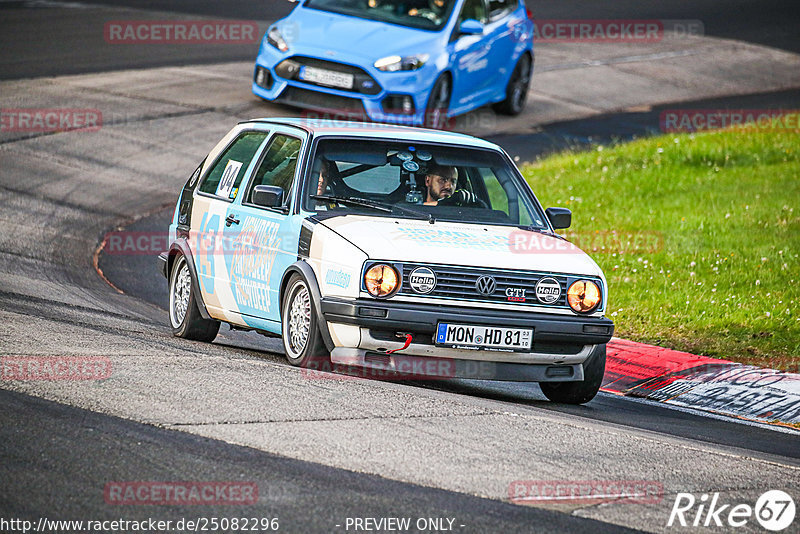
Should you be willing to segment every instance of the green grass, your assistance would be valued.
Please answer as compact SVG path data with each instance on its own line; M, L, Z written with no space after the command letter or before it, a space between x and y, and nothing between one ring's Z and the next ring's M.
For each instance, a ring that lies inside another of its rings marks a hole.
M552 156L525 167L523 172L544 206L564 206L573 210L573 227L565 234L592 255L604 271L610 287L607 313L615 322L619 337L734 361L797 372L800 357L800 132L761 132L728 130L693 134L667 135L614 146L597 146L586 152L569 152Z

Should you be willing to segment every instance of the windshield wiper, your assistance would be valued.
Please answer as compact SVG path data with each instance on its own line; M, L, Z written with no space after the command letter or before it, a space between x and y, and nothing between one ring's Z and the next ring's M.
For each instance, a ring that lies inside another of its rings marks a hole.
M390 207L364 199L356 197L344 197L329 195L310 195L310 198L317 200L329 201L347 205L347 204L352 205L370 208L387 213L392 213L393 210Z
M432 224L435 224L435 219L431 214L420 211L398 204L393 205L389 204L372 201L357 197L345 197L330 195L310 195L310 198L317 200L329 201L371 208L386 213L393 213L395 208L428 221Z
M547 229L543 227L531 225L519 225L518 228L529 231L540 233L546 235L555 235Z
M393 207L405 212L426 220L431 224L435 224L436 220L431 213L422 212L404 205L399 204L395 204Z

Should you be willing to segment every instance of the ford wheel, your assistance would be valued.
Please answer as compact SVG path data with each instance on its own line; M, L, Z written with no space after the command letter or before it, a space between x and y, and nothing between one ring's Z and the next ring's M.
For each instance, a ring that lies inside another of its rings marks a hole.
M523 54L518 61L507 85L506 92L506 99L494 105L494 109L501 113L509 115L518 115L524 109L530 84L532 71L532 63L530 58L527 54Z
M429 128L440 129L444 127L447 119L450 99L450 77L446 74L439 77L436 81L431 92L425 109L424 126Z

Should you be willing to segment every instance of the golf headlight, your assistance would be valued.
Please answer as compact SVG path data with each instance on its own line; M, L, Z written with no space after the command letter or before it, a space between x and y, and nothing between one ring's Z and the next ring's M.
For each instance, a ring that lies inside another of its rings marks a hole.
M402 57L398 55L389 56L378 60L374 63L374 67L384 72L407 71L416 70L420 68L426 63L429 58L429 54L419 54L415 55Z
M395 268L387 264L375 264L366 271L364 278L366 289L373 297L384 297L392 294L397 288L399 284L399 277Z
M581 313L586 313L595 309L601 301L601 295L599 287L595 282L588 280L580 280L573 283L569 288L567 294L567 300L570 307L575 311Z
M277 27L273 27L268 31L267 35L267 39L268 43L279 50L286 53L289 49L288 45L281 34Z

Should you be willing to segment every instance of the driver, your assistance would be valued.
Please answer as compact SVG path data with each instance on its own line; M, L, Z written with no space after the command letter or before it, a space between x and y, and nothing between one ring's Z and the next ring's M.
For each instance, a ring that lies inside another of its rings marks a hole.
M449 166L433 165L429 167L425 180L425 185L427 189L427 196L424 205L437 205L439 200L451 196L456 189L458 177L458 172L456 168Z
M457 189L458 177L457 167L437 165L431 165L428 170L425 180L425 184L427 191L427 196L424 205L432 206L441 205L468 207L478 206L485 207L485 203L480 200L471 192L465 189Z
M435 22L443 17L446 5L446 0L428 0L428 7L413 7L408 11L408 15L413 16L419 16L424 17Z

